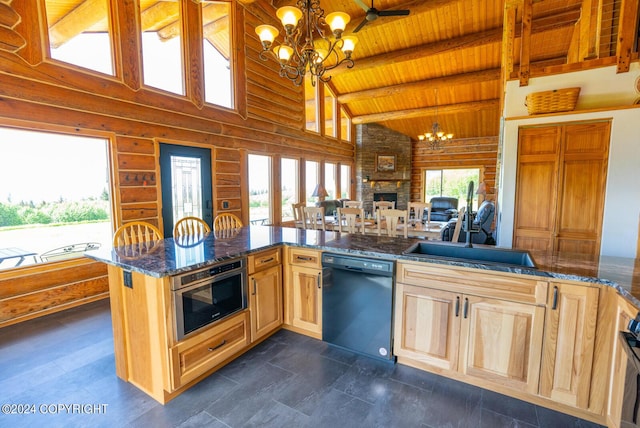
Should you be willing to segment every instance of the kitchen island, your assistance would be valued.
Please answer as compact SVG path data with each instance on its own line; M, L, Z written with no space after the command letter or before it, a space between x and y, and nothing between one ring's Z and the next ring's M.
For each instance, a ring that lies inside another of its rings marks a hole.
M307 316L288 316L294 306L309 302L308 295L295 295L296 287L308 286L304 278L314 281L307 290L320 289L318 254L324 250L397 261L394 353L400 362L552 408L603 424L615 419L618 373L624 360L617 354L616 331L625 329L625 322L636 315L640 302L634 293L637 288L637 262L627 259L603 257L596 261L584 260L579 257L554 257L533 253L538 269L452 259L419 257L404 253L419 240L263 226L248 226L223 237L208 233L200 242L178 242L166 239L138 253L132 248L101 249L86 255L109 265L109 273L117 375L164 403L258 343L281 326L284 311L284 327L316 337ZM248 308L185 340L177 340L174 334L174 318L170 278L239 257L249 258L249 276L253 289L266 277L273 296L266 299L275 308L258 315L259 301L252 295ZM514 356L503 364L481 359L479 355L499 346L505 347L501 354ZM437 330L446 341L415 339L410 335ZM264 318L263 313L270 315L264 334L254 335L252 326ZM512 331L514 340L494 332L477 340L482 333L495 328ZM469 318L455 315L459 310L455 303L469 301ZM433 356L439 345L449 360L445 365ZM285 254L282 258L282 268L271 265L261 271L260 263L280 263L281 249ZM310 266L298 269L294 256ZM444 315L451 323L433 324ZM130 274L132 288L124 284Z

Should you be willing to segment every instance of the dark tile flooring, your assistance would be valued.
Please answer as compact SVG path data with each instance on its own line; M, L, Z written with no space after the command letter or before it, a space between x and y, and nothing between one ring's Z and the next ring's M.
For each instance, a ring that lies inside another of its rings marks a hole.
M593 427L597 425L520 401L401 365L381 362L329 346L323 342L283 330L255 348L163 406L115 375L112 334L108 301L101 301L16 325L0 329L0 404L9 404L9 411L35 410L35 414L6 414L6 405L0 415L0 427L254 427L530 427Z

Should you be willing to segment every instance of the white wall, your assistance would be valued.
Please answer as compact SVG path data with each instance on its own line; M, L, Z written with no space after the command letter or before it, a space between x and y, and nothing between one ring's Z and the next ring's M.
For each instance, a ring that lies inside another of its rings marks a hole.
M636 257L640 211L640 105L632 106L635 100L640 99L640 93L635 89L636 79L640 79L640 64L635 62L628 73L616 74L616 66L531 79L528 86L520 87L518 81L508 81L505 98L504 125L502 136L503 145L501 162L497 233L499 246L511 248L513 233L518 132L520 126L537 124L571 122L598 119L612 119L612 124L601 247L601 256ZM527 93L578 86L582 88L575 113L542 117L528 116L524 101ZM578 110L603 108L603 111L579 113Z

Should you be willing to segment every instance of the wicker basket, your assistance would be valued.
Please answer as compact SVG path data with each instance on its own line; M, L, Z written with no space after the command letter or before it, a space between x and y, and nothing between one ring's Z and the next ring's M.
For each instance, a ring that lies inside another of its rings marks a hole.
M575 109L575 108L580 91L580 87L574 88L567 88L548 91L530 93L526 97L525 102L529 115L538 114L571 111Z

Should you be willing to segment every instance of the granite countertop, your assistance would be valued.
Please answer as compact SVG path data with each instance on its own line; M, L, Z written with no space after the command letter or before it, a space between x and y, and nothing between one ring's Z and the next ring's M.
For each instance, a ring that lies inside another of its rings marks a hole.
M416 243L424 240L412 238L406 239L372 235L349 234L272 226L247 226L231 232L225 231L207 234L197 241L182 241L171 238L138 247L101 248L84 253L87 257L126 269L158 278L175 275L211 265L217 262L238 257L284 244L393 260L410 260L543 277L587 282L615 287L624 296L640 308L640 261L628 258L602 256L596 260L577 255L552 256L538 252L530 252L538 269L441 258L406 255L402 253Z

